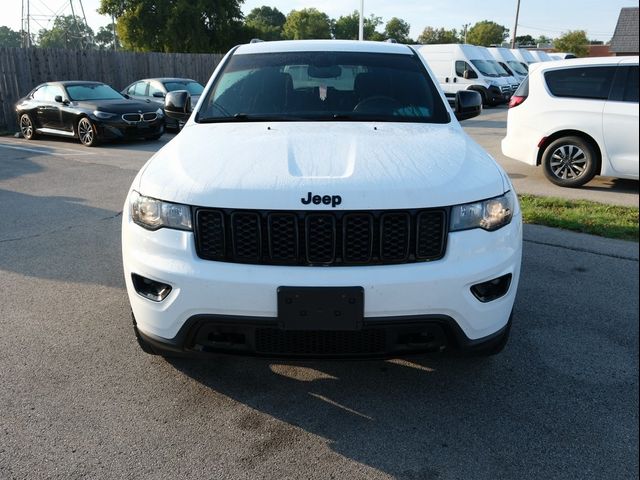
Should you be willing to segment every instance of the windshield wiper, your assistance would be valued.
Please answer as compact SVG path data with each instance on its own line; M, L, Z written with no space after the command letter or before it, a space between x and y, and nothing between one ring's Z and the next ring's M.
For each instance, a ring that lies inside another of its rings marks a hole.
M232 116L214 117L207 117L198 119L198 123L203 123L248 122L267 122L272 121L276 122L297 121L306 121L309 119L285 115L263 115L257 114L237 113Z

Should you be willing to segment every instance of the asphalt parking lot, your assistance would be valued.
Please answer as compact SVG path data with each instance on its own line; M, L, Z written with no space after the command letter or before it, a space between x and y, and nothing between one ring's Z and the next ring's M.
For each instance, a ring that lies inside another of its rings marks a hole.
M638 245L533 226L526 227L522 276L511 339L503 353L489 359L465 359L424 355L384 361L288 361L218 356L205 360L168 360L143 354L134 340L122 275L119 233L123 200L133 178L142 165L171 135L156 142L130 142L88 149L69 140L29 141L0 137L0 411L0 479L230 478L353 479L585 479L638 478ZM511 164L495 152L505 109L492 109L467 124L467 130L505 166L520 192L546 187L541 170ZM597 178L591 188L559 192L611 203L638 204L638 183Z

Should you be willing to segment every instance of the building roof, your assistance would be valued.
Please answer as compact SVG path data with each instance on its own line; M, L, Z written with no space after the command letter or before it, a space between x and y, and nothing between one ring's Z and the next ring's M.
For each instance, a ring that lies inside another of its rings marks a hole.
M622 8L618 20L614 34L611 41L610 51L616 53L639 53L639 7L629 7L627 8Z

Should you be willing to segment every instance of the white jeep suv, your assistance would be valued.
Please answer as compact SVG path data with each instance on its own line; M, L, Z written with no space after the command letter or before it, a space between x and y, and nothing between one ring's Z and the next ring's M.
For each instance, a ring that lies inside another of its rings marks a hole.
M530 66L529 75L512 98L509 105L506 137L502 141L502 151L504 155L534 166L542 165L545 175L551 182L564 187L578 187L588 182L596 175L633 179L639 179L639 108L638 57L602 57L537 63Z
M168 115L187 120L182 132L151 158L133 181L123 212L122 241L125 278L137 336L144 351L165 355L175 352L227 352L279 356L374 356L452 348L485 355L499 352L507 340L520 272L522 240L521 212L509 178L493 159L464 133L456 118L473 117L481 111L477 92L460 92L454 113L422 58L409 46L376 42L328 41L255 42L232 49L217 67L191 115L188 92L169 92L164 106Z

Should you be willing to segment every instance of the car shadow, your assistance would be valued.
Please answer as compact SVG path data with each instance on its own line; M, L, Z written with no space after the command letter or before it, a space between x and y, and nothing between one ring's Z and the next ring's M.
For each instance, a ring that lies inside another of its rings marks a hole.
M94 284L120 288L124 286L120 248L121 212L86 205L84 199L64 196L39 196L0 189L0 204L2 208L0 215L0 270L14 272L18 274L45 279Z
M640 190L639 188L640 184L637 180L624 179L609 177L596 177L597 185L592 182L582 186L581 189L595 191L604 191L609 192L614 191L618 193L638 195Z
M35 154L32 152L11 148L7 148L0 144L0 181L41 172L45 169L41 165L31 160L31 156ZM41 147L42 154L50 153L52 149L45 147ZM11 155L5 154L10 151Z

